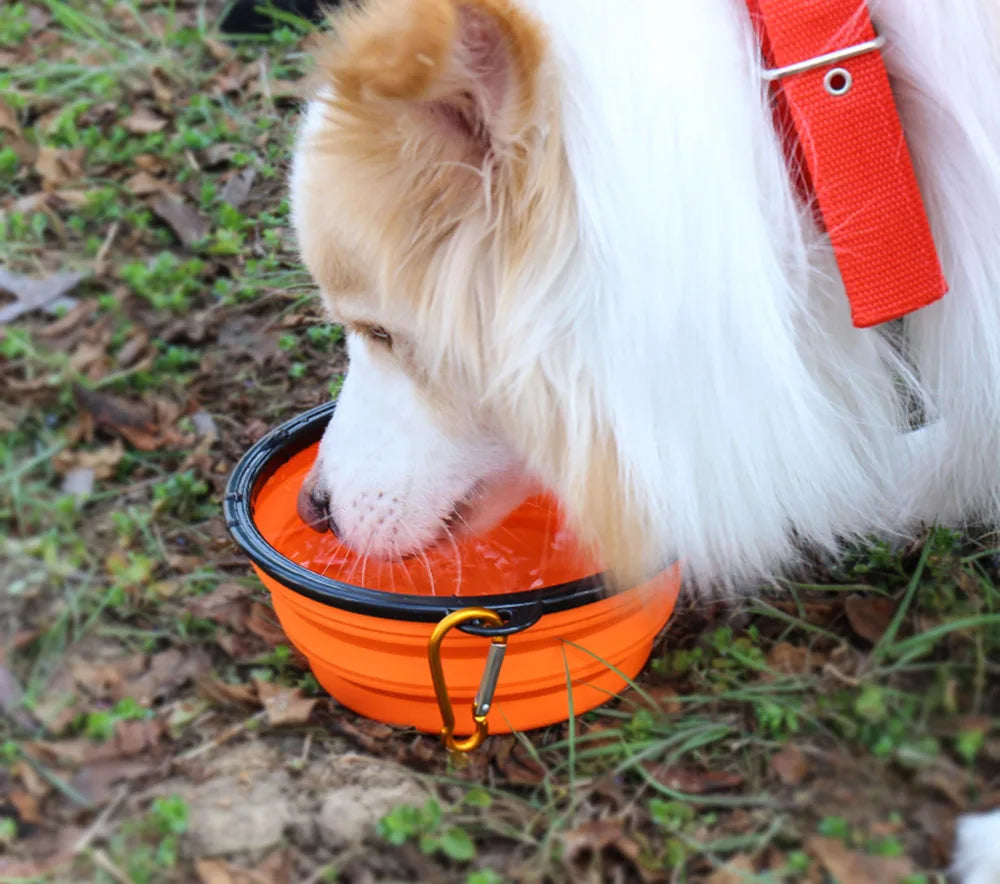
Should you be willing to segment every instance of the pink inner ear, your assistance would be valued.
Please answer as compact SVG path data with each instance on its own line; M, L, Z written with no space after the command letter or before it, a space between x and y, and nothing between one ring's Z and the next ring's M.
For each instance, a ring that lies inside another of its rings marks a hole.
M504 31L495 18L489 13L468 5L459 6L458 36L456 46L456 60L460 68L464 68L470 79L470 89L477 100L486 128L491 129L510 100L511 74L510 51Z

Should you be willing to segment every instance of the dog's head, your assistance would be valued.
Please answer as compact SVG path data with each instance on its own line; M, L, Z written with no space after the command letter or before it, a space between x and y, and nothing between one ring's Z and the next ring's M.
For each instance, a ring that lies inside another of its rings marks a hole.
M300 495L300 513L319 527L330 526L350 545L366 555L406 556L464 526L479 530L509 511L539 480L558 485L556 465L566 457L566 433L590 431L573 426L563 382L550 377L563 328L539 322L539 311L561 284L561 266L572 258L574 200L560 140L556 87L548 63L546 37L537 23L502 0L381 0L340 15L319 49L316 92L307 109L294 156L291 189L294 222L303 257L333 318L347 328L350 365L336 412L322 442L319 458Z

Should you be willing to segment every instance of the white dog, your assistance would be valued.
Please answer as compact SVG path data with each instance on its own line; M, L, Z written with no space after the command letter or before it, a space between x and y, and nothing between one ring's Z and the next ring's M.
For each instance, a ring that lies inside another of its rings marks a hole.
M461 524L478 528L501 515L537 482L557 493L581 535L624 582L680 559L692 586L733 586L768 578L795 564L802 548L829 550L870 531L903 537L921 522L997 521L1000 514L1000 73L996 0L871 0L871 8L949 290L944 298L889 327L854 328L828 240L798 196L772 116L758 41L745 4L734 0L378 0L341 16L318 52L318 89L305 114L291 179L293 214L302 252L334 319L348 327L351 368L301 501L302 513L368 555L399 556L414 552ZM1000 823L995 816L966 822L959 865L965 882L1000 881ZM927 426L910 430L915 409Z

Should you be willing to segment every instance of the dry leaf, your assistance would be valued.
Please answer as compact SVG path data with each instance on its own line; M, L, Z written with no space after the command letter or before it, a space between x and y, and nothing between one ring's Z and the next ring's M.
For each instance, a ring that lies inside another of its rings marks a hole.
M48 189L55 189L65 184L78 179L84 175L82 163L86 153L85 148L61 149L43 145L39 148L37 158L34 165L36 172L42 177L44 186Z
M229 873L229 864L223 860L209 859L197 859L195 863L195 868L199 881L203 884L236 884Z
M62 475L66 475L73 471L83 469L92 471L94 478L103 480L111 477L114 473L115 468L122 459L125 452L124 446L120 439L116 439L109 445L93 450L64 450L60 452L53 458L52 463L55 470Z
M79 385L74 385L74 396L78 405L93 421L96 426L114 430L135 448L145 451L157 450L184 443L185 439L180 433L169 426L172 420L163 420L164 416L169 417L163 410L151 408L147 403L129 400L92 390L88 390Z
M125 188L135 195L140 196L145 196L166 191L168 189L165 181L155 177L150 173L144 170L140 170L125 180L124 184Z
M788 642L778 642L770 651L767 656L767 663L773 669L784 674L802 674L809 669L809 649L799 645L794 645Z
M5 796L7 801L12 805L23 822L36 825L42 822L38 801L32 794L25 790L16 787L9 790Z
M188 204L169 196L161 195L151 205L153 212L168 224L183 244L189 246L202 240L209 230L209 221L196 209Z
M8 132L12 134L14 138L19 140L23 138L22 131L17 119L16 113L4 102L0 101L0 129Z
M853 594L845 600L845 612L852 630L859 636L874 644L880 640L886 631L891 621L897 605L893 600L875 596L865 596L857 594Z
M152 154L141 154L135 156L132 161L135 166L140 169L155 175L160 174L167 170L169 167L167 163L162 157Z
M211 677L199 678L196 683L200 695L209 700L224 705L232 705L253 707L258 705L259 699L256 688L249 684L231 684Z
M61 308L71 309L77 302L73 299L65 297L88 275L83 273L67 272L56 272L40 278L22 276L0 267L0 290L8 292L18 299L13 303L0 307L0 324L8 323L28 312L44 308L51 311Z
M51 194L50 199L65 208L78 209L82 208L88 204L91 198L91 194L87 190L73 189L62 189Z
M196 617L221 624L236 630L244 630L248 618L251 599L251 591L243 585L233 582L227 582L218 585L211 593L194 598L188 606L189 611Z
M167 120L146 107L140 107L122 121L121 125L130 133L138 135L152 134L161 131L167 124Z
M126 695L133 697L142 705L151 706L159 699L189 680L210 669L211 663L204 651L188 649L183 653L175 647L154 655L150 660L148 670L140 677L129 682L125 688Z
M285 645L289 644L289 640L276 620L273 610L257 601L251 605L250 615L246 622L246 629L261 639L270 646Z
M799 785L808 771L808 765L804 755L794 744L788 744L771 757L771 765L781 782L789 786Z
M739 855L727 861L723 866L714 870L705 880L705 884L747 884L755 880L756 872L752 860L744 855Z
M643 763L642 767L656 780L671 789L691 794L702 794L718 791L727 791L740 787L744 782L744 777L737 772L717 771L703 771L671 765Z
M119 367L127 367L132 365L144 354L149 342L149 335L145 330L141 329L133 334L121 347L115 357L117 363Z
M683 710L683 705L679 699L679 695L675 689L667 685L660 685L658 686L651 686L644 689L647 694L651 696L659 709L668 714L673 715L680 714Z
M638 858L641 848L637 842L626 835L624 822L621 818L590 820L560 836L564 847L563 860L572 866L591 856L599 854L608 848L614 848L623 856L633 861Z
M205 165L212 166L226 164L238 153L242 152L244 148L237 144L223 143L217 143L209 146L201 152L201 156Z
M76 660L70 666L70 675L74 684L94 700L118 700L125 696L124 686L127 680L139 677L146 671L148 663L146 656L142 654L134 654L104 662L94 662L83 660Z
M31 716L21 705L23 697L23 691L15 675L5 665L0 665L0 710L21 729L29 731L35 730L38 726Z
M819 837L814 837L807 840L806 847L823 865L832 878L841 884L851 884L865 882L881 882L891 884L917 872L909 857L887 857L873 856L852 851L838 840Z
M269 724L273 726L289 724L302 724L307 721L320 698L308 698L303 696L301 688L291 688L275 684L258 679L254 679L258 694Z
M253 168L247 167L229 177L225 184L221 193L221 199L235 209L239 209L248 199L256 174Z

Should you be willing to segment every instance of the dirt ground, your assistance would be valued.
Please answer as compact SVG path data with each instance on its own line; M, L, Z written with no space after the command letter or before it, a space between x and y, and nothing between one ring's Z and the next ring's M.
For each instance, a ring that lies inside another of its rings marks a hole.
M242 452L273 425L325 400L338 389L344 365L341 330L325 325L290 238L284 178L309 29L285 18L266 40L224 41L215 29L221 5L180 0L20 0L0 7L0 761L0 881L189 882L451 881L481 884L504 881L931 882L946 868L957 813L1000 805L1000 545L992 534L933 531L907 549L860 548L835 573L817 565L811 583L791 585L737 606L683 599L636 685L621 698L568 724L517 736L493 737L469 758L450 758L435 737L363 720L324 694L280 629L265 591L229 537L219 509L227 477Z

